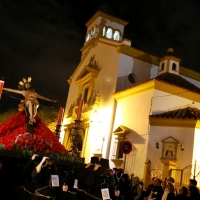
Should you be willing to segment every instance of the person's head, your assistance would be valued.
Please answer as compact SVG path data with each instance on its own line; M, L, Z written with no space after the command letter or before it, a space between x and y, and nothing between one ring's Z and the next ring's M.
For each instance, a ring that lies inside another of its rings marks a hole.
M51 166L55 161L51 159L46 159L45 164L49 166Z
M178 193L180 194L178 195L187 196L188 192L188 188L184 186L181 186L179 189Z
M94 156L92 157L91 158L90 163L95 164L99 164L99 158Z
M199 191L196 186L189 186L188 189L188 196L192 198L196 198L199 197Z
M174 192L175 189L173 184L170 182L169 183L168 181L167 186L169 193Z
M113 168L113 174L116 174L117 170L117 168Z
M48 156L49 160L52 162L57 162L58 160L58 155L54 153L50 153Z
M99 162L99 163L102 167L110 169L109 162L109 160L107 159L101 158Z
M29 82L25 82L24 85L25 90L27 90L31 88L31 84Z
M59 172L57 168L56 162L54 160L47 158L42 166L42 170L43 172L47 172L53 174L58 174Z
M133 178L132 176L132 184L134 185L138 185L140 182L140 180L138 176L134 176Z
M169 182L173 184L175 183L175 181L173 177L169 177L166 179L166 183L170 183Z
M153 182L153 185L156 186L161 186L162 181L160 180L162 179L156 178L155 178Z
M58 161L58 157L57 154L53 153L50 153L48 156L48 157L43 164L43 167L44 169L48 167L56 168L56 164L54 164Z
M197 181L194 179L190 179L189 182L189 186L197 186Z
M117 176L119 176L123 174L124 172L124 170L120 168L119 167L116 171Z
M128 179L130 179L128 173L127 175L126 173L122 175L122 182L126 182L130 180Z

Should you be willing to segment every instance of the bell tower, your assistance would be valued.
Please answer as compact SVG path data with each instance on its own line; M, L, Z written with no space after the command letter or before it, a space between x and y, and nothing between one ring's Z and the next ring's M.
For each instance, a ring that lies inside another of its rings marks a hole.
M110 11L108 12L107 7L106 9L103 5L93 16L93 17L88 20L88 22L86 22L87 30L85 41L85 46L92 38L103 37L109 39L109 40L120 41L123 39L124 27L124 26L128 24L129 23L125 21L121 19L120 19L113 14L106 14L111 12Z
M174 53L174 49L173 48L169 48L167 51L167 52L164 56L160 58L160 62L158 70L158 75L162 74L167 72L179 75L180 67L180 63L181 59L177 57Z

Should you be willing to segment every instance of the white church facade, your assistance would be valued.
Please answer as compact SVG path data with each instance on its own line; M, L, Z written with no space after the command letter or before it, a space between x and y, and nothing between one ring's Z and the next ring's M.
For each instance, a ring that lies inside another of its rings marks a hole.
M195 161L200 164L200 147L198 144L200 137L200 128L199 124L200 110L200 73L191 70L180 66L180 59L174 53L171 47L167 52L163 52L164 56L160 58L131 47L131 41L123 37L124 28L128 22L98 10L86 24L87 30L85 42L81 50L82 54L80 62L68 81L70 85L63 121L63 128L61 134L61 141L67 149L70 149L71 140L70 136L77 118L77 112L80 99L84 101L81 117L81 127L80 134L82 138L82 143L79 150L86 163L90 162L90 157L95 156L102 157L110 160L110 168L116 167L123 168L127 174L133 173L141 178L145 177L146 163L150 161L152 167L156 167L163 172L163 177L167 176L167 172L171 167L180 169L192 164ZM132 145L132 151L128 154L122 154L120 146L123 141L129 141Z

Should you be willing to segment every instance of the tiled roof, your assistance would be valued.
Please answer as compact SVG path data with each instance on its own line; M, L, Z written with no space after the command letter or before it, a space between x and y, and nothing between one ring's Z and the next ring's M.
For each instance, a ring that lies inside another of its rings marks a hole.
M179 87L184 88L191 91L195 92L200 93L200 88L199 88L185 79L178 75L167 72L159 75L154 79L161 81L174 85Z
M176 119L174 118L183 119L187 118L190 119L200 119L200 110L196 108L189 107L185 107L187 108L178 109L166 112L159 114L155 114L150 116L150 117L159 118L172 118Z

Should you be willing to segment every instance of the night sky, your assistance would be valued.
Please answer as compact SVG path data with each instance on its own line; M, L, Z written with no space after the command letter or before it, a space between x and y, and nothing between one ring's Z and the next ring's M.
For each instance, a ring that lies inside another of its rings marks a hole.
M4 78L5 86L10 88L17 89L18 83L23 77L32 77L32 84L37 93L46 97L58 100L58 106L65 106L69 87L67 80L73 72L80 60L80 49L83 45L85 37L86 29L85 23L95 12L101 5L105 4L109 6L112 11L121 18L130 22L125 29L124 37L133 41L131 46L157 56L162 56L166 51L170 47L174 48L175 52L182 60L181 65L185 67L200 71L200 35L200 0L105 0L6 0L0 0L0 78ZM6 95L2 95L1 103L1 107L5 106Z

